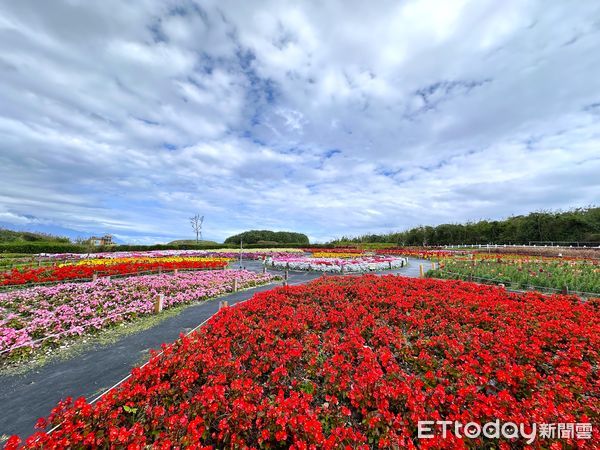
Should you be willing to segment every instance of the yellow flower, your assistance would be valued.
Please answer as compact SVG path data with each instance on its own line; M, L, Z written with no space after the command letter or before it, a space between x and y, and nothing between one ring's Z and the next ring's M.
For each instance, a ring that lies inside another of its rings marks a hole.
M221 261L226 262L230 260L230 258L201 257L186 257L175 256L171 257L136 257L114 258L110 258L102 259L98 258L92 259L85 259L72 263L64 263L59 265L60 267L70 265L114 265L124 263L161 263L184 262L217 262Z

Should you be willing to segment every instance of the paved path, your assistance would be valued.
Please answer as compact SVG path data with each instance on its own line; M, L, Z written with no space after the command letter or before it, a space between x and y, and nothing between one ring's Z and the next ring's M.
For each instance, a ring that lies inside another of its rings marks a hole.
M127 375L146 355L150 348L159 348L162 343L175 341L182 332L187 332L210 317L218 311L218 300L227 300L230 306L248 299L255 293L272 289L276 284L271 284L236 293L190 306L177 315L169 318L148 329L132 335L125 336L117 342L93 348L68 360L55 361L21 375L0 376L0 436L18 434L22 437L27 437L34 431L33 426L39 417L46 417L54 406L62 399L69 396L76 398L81 396L91 399L112 386ZM419 276L419 264L423 263L429 268L430 263L423 260L410 259L410 265L402 269L384 272L413 277ZM300 272L290 271L288 283L292 285L306 283L322 275L316 272ZM246 269L258 271L262 270L262 263L254 261L242 261ZM280 271L271 271L281 275Z

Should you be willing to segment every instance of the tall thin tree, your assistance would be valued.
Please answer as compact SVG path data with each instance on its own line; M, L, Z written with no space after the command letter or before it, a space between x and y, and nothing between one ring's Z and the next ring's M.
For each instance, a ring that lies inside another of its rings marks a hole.
M190 218L190 222L194 231L196 234L196 243L198 244L202 236L202 226L204 218L204 216L200 216L199 214L195 214L194 216Z

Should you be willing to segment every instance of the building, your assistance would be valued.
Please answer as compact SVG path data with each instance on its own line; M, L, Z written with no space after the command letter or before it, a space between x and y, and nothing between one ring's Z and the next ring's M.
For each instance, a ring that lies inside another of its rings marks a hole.
M88 239L88 243L95 246L104 246L113 245L114 243L111 235L107 234L105 236L99 237L92 236L92 237Z

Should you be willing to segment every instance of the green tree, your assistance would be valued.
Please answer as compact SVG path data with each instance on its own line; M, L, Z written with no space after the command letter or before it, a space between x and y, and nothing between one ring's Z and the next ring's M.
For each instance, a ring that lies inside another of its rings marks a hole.
M226 244L238 244L242 239L245 244L254 244L262 242L260 241L271 242L282 244L296 244L305 245L309 244L309 239L305 234L285 231L278 231L278 232L267 230L250 230L227 238L224 242Z

